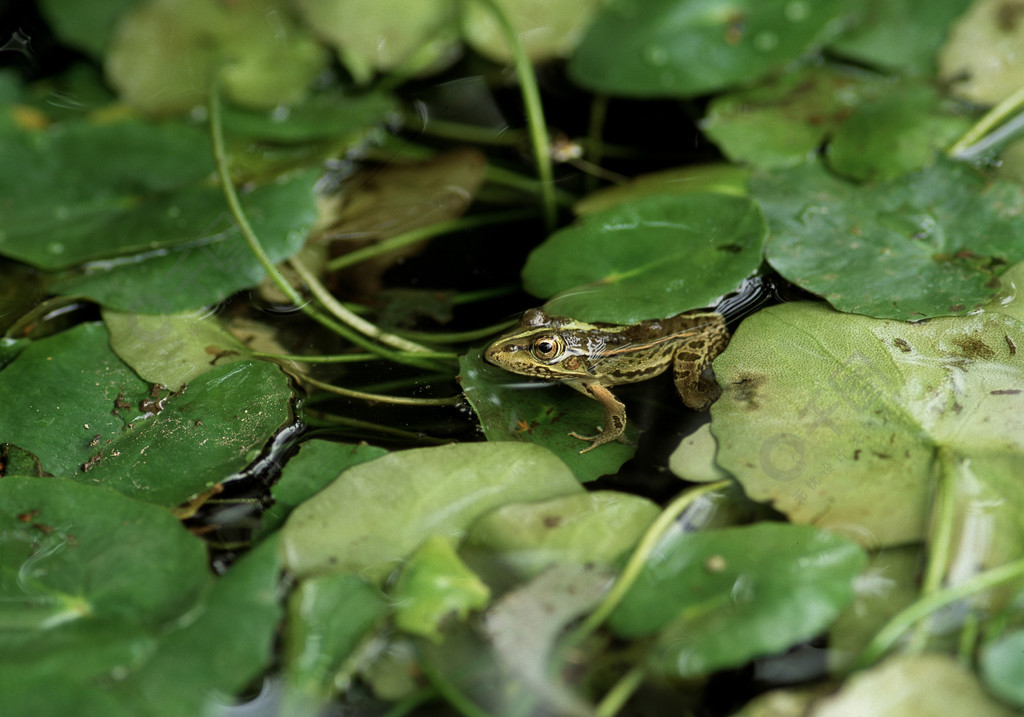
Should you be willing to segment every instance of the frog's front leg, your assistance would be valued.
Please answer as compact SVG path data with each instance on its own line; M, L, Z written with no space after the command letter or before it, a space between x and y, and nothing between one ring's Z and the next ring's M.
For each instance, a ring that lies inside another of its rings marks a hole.
M617 399L607 387L596 381L573 383L568 384L577 390L601 403L605 411L603 426L600 433L592 436L586 436L573 432L569 432L570 436L581 440L592 441L591 445L579 451L581 455L601 445L614 441L622 435L626 424L626 413L624 404Z

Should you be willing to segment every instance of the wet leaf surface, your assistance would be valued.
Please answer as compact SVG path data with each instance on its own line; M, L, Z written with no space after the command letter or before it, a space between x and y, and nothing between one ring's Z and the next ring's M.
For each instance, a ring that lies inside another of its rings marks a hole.
M524 288L537 297L549 299L545 305L548 315L570 316L585 322L631 323L650 318L664 318L687 310L705 307L734 288L760 265L762 245L766 230L760 213L749 199L714 193L698 193L675 196L648 196L582 217L575 225L558 231L531 252L523 269Z
M712 431L718 443L717 462L738 479L752 499L766 501L798 523L808 523L847 532L867 546L894 545L922 538L937 474L987 484L1006 499L1019 493L1008 473L1023 449L1024 359L1015 349L1024 341L1024 325L1005 314L988 313L967 317L947 317L914 324L837 313L819 304L792 303L763 310L740 325L727 350L714 363L724 396L712 407Z
M263 362L245 362L214 369L195 380L182 395L168 396L177 386L156 393L109 349L107 332L102 324L86 324L34 343L0 374L0 391L12 397L0 418L0 431L8 441L34 453L48 473L108 487L163 505L174 505L226 478L252 461L272 435L289 420L292 393L286 377L276 366Z
M999 288L997 277L1009 265L1024 258L1024 195L1014 183L986 179L964 165L943 162L928 170L879 184L857 185L832 177L817 163L757 174L752 180L751 191L769 222L771 238L765 249L769 263L787 279L825 298L840 311L905 320L968 313L985 303Z
M467 399L473 407L488 440L533 443L543 446L557 455L570 467L580 482L592 481L602 475L613 473L635 453L636 427L627 421L624 437L631 443L611 442L587 453L579 454L588 444L569 435L570 430L587 436L603 422L603 408L599 403L566 386L518 376L483 361L482 350L469 350L460 360L460 384Z
M300 576L347 571L356 572L375 582L382 580L396 563L415 549L426 538L434 535L457 537L479 516L510 501L537 500L583 491L567 466L552 453L539 446L508 442L461 444L397 452L345 470L333 483L292 512L283 529L283 544L288 568Z
M665 536L610 619L610 625L617 634L628 639L652 634L654 641L647 658L650 667L663 675L693 677L744 663L759 655L777 653L823 630L849 602L853 594L853 581L867 562L864 554L854 543L834 534L803 526L769 523L693 533L677 531Z
M709 1L697 3L682 3L671 0L649 0L643 3L611 2L597 17L570 61L569 74L579 85L605 93L646 97L659 96L686 97L699 95L761 78L838 33L843 16L859 9L859 3L837 0L794 4L776 0Z

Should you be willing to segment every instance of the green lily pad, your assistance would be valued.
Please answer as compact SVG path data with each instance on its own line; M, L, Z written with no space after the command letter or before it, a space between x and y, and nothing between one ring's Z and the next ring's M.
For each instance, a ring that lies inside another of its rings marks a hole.
M610 627L623 638L656 635L648 659L653 670L666 675L692 677L743 664L755 657L777 653L824 630L853 597L853 581L867 563L865 553L854 543L838 535L803 526L764 522L753 525L694 533L677 531L665 537L609 620Z
M100 483L128 494L170 507L232 475L256 458L264 444L289 418L292 393L286 376L275 366L265 362L244 362L217 368L197 378L181 395L168 396L166 391L154 391L110 351L106 329L99 324L85 324L33 343L0 373L0 393L10 396L0 417L0 433L6 440L36 454L46 472L90 483ZM153 402L148 409L139 408L145 400Z
M660 512L658 506L646 498L612 491L593 491L581 494L568 495L537 502L507 504L481 517L470 528L463 545L463 551L478 551L483 562L503 572L511 571L518 575L532 577L553 564L569 563L612 566L635 545ZM611 525L616 527L612 532L605 528Z
M215 317L198 312L160 315L126 313L104 310L103 319L110 335L110 345L114 352L144 380L176 389L217 366L251 358L251 350L225 330Z
M867 0L865 13L855 28L830 43L829 49L842 56L889 71L924 75L933 74L935 58L954 20L971 4L971 0L940 0L929 3L927 12L922 12L918 0Z
M628 420L624 436L629 443L610 442L592 451L580 454L588 444L568 434L573 431L586 435L603 423L604 410L599 403L566 386L517 376L484 361L481 348L475 348L460 357L460 384L464 394L476 413L488 440L533 443L544 446L569 465L580 482L587 482L614 472L634 454L638 430Z
M360 85L368 83L377 71L409 75L444 66L455 58L458 39L455 5L448 0L391 0L387 4L372 0L297 0L294 4L307 26L314 29L321 39L335 49L341 62Z
M387 614L388 607L384 597L379 591L354 575L342 573L303 579L289 598L283 650L284 676L284 692L280 711L282 715L318 714L334 694L344 663Z
M810 160L827 140L830 166L838 173L859 179L892 178L934 163L937 154L968 128L971 121L942 99L936 90L922 81L896 80L842 68L824 67L805 69L779 77L755 88L721 96L713 100L700 126L730 159L765 169L793 166Z
M280 477L271 490L275 503L262 514L260 534L265 535L280 527L294 508L323 489L347 468L379 457L387 453L385 449L364 444L356 445L314 439L305 442L301 445L297 454L288 460L283 469Z
M768 219L771 235L766 251L768 261L785 278L821 296L839 310L883 318L911 319L968 313L985 303L999 288L997 277L1008 265L1024 258L1024 196L1016 183L986 179L966 166L944 161L929 169L885 183L857 185L834 178L816 163L754 175L750 189Z
M87 262L77 271L64 274L51 284L51 289L62 294L85 296L117 311L147 313L175 313L215 303L242 289L258 285L266 276L266 272L243 239L240 230L226 214L221 191L212 187L184 191L158 201L145 212L116 219L109 238L115 246L123 232L134 231L135 222L147 222L146 235L168 243L165 248L121 254L115 258ZM273 262L283 261L300 250L315 219L313 188L320 173L315 170L295 174L279 183L260 187L241 199L251 224ZM162 217L152 215L162 207L167 211Z
M847 0L825 0L795 3L784 0L705 0L701 2L680 2L676 0L646 0L642 3L615 0L599 13L569 63L569 74L580 85L599 92L643 97L660 96L685 97L709 93L733 85L753 81L773 72L836 35L851 14L859 10L860 3Z
M712 193L649 196L583 217L576 225L557 231L531 253L522 271L525 290L538 297L549 298L545 308L550 315L571 316L579 320L625 324L653 318L663 318L691 309L706 306L737 286L759 266L766 229L758 209L748 198Z
M792 303L766 309L744 320L714 367L724 394L712 408L712 431L718 443L717 462L738 479L751 499L770 502L792 520L848 532L867 546L889 546L923 538L937 472L945 472L952 479L991 484L1003 504L1022 505L1019 484L1013 477L1024 448L1024 355L1016 350L1024 341L1024 324L1009 316L995 312L966 317L946 317L913 324L837 313L820 304ZM1006 536L1012 551L1019 527ZM993 540L993 556L1004 550Z
M952 655L923 653L897 655L870 669L852 675L835 694L824 697L816 703L813 713L815 717L852 717L856 715L871 715L875 717L903 717L908 714L917 717L944 717L951 714L985 717L1011 717L1015 712L997 702L987 695L973 674Z
M213 0L150 0L137 4L121 18L112 37L104 62L107 78L125 102L145 112L156 114L183 112L206 103L211 88L218 83L232 100L247 107L265 108L302 101L314 79L326 66L328 54L305 29L298 25L282 0L257 0L241 3L220 3Z
M1014 630L986 644L980 654L980 672L988 690L1001 699L1019 709L1024 706L1024 630Z
M483 609L490 601L491 591L473 571L460 559L450 538L436 535L428 539L409 557L390 595L394 601L394 620L396 627L405 632L423 637L438 643L444 640L443 631L446 625L456 621L464 621L471 611Z
M39 6L52 28L65 42L85 51L95 58L101 58L105 52L120 16L133 5L138 4L138 0L94 0L85 4L74 0L40 0Z
M472 443L401 451L346 469L332 484L294 510L282 530L285 560L290 570L301 576L348 571L358 572L375 582L384 578L396 563L433 535L459 537L478 516L510 501L539 500L583 491L566 465L550 452L538 446L510 442Z
M597 11L606 4L606 0L571 0L553 3L546 0L497 0L496 4L501 10L520 37L526 53L533 62L537 63L568 56L576 46ZM513 60L507 39L493 15L483 3L474 2L466 5L460 18L465 41L476 51L496 62L509 63Z
M643 197L656 194L681 194L695 192L713 192L738 196L747 196L747 183L750 171L743 167L722 163L720 164L690 165L637 176L630 179L629 183L601 188L585 196L573 205L574 212L578 215L592 214Z
M30 692L15 688L4 692L5 714L64 714L63 707L77 699L86 706L69 713L88 714L97 701L110 707L110 714L142 714L175 717L199 714L218 695L237 693L267 666L280 613L276 585L280 570L273 541L260 547L234 565L224 578L214 579L208 569L206 547L164 509L104 489L57 478L6 477L0 480L0 532L4 537L0 582L0 685L32 678L51 687Z
M0 190L6 225L0 235L0 253L45 270L77 269L58 276L49 288L59 293L84 295L124 312L171 313L218 302L237 290L257 284L266 275L229 216L221 189L207 181L212 171L212 153L204 130L180 124L152 125L129 121L109 125L68 122L43 131L4 130L4 151L0 159ZM316 216L313 187L320 173L306 170L246 193L241 199L250 220L274 262L284 260L299 250Z
M268 112L258 112L230 106L224 108L223 119L226 133L231 137L246 137L282 143L294 143L327 140L346 146L356 145L371 131L399 109L395 97L379 91L355 95L346 95L336 91L315 94L302 103L290 106L285 109L277 108Z
M859 180L879 180L892 179L931 165L943 150L970 128L972 121L962 113L954 114L935 89L929 86L902 83L893 86L882 96L862 102L850 117L837 128L827 148L826 156L830 167L841 175Z
M999 0L978 0L954 23L938 56L940 79L957 95L977 104L992 105L999 103L1019 90L1021 73L1024 69L1024 58L1019 49L1024 38L1024 27L1013 13L1014 6L1008 6Z

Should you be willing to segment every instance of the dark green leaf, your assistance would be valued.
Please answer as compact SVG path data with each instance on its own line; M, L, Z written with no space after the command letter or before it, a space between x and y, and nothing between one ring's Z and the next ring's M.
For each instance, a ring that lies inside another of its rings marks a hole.
M599 403L566 386L517 376L484 361L478 346L460 357L460 384L465 395L476 413L487 438L493 441L514 441L536 443L552 451L570 466L579 481L586 482L614 472L635 453L636 427L627 422L625 436L633 445L621 442L612 442L583 454L578 453L589 444L568 434L572 430L587 436L603 422L603 409Z
M981 653L980 662L981 674L989 691L1019 710L1024 704L1024 630L1016 630L986 644Z
M838 535L803 526L761 522L755 525L695 533L676 532L663 539L610 619L611 628L622 637L634 638L657 633L649 658L654 669L662 674L689 677L743 664L754 657L777 653L824 630L853 597L853 581L866 564L866 556L856 544Z
M891 71L924 75L934 71L935 58L953 20L971 4L971 0L940 0L929 2L927 12L922 12L919 0L868 0L866 10L860 22L853 30L832 42L828 48L841 55L880 68Z
M550 315L571 316L578 320L625 324L653 318L661 318L708 305L735 288L760 265L766 226L756 206L747 198L713 193L697 193L681 195L652 195L585 216L576 225L557 231L531 253L523 270L524 287L535 296L551 299L544 305Z
M704 94L736 84L753 81L772 72L834 36L861 3L851 0L818 0L814 2L791 2L787 0L701 0L693 3L676 0L614 0L598 15L570 62L569 71L573 80L584 87L605 93L647 97L656 96L684 97Z
M766 252L769 263L789 280L823 297L841 311L908 320L935 316L964 314L984 304L1000 287L996 277L1011 263L1024 259L1024 195L1016 183L986 179L970 168L943 161L932 168L887 183L857 185L837 179L816 164L756 174L751 183L751 191L767 216L771 233Z
M289 420L291 392L286 376L274 365L263 362L245 362L214 369L196 379L182 395L168 396L165 390L152 397L151 388L118 359L108 346L108 336L102 324L82 324L75 328L33 343L0 373L0 393L10 396L0 417L0 434L8 441L36 454L47 472L91 483L101 483L130 495L172 506L224 479L253 460L275 431ZM141 402L165 399L163 411L147 417Z

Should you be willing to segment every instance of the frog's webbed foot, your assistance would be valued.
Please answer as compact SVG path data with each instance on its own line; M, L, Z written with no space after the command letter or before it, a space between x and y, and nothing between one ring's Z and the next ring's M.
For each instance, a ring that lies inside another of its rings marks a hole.
M595 382L590 384L585 384L573 387L598 401L604 406L605 412L603 427L598 434L591 436L586 436L573 432L569 432L570 436L581 440L592 441L591 445L579 452L580 454L588 452L595 448L618 439L622 436L626 423L625 407L611 392L607 387Z

